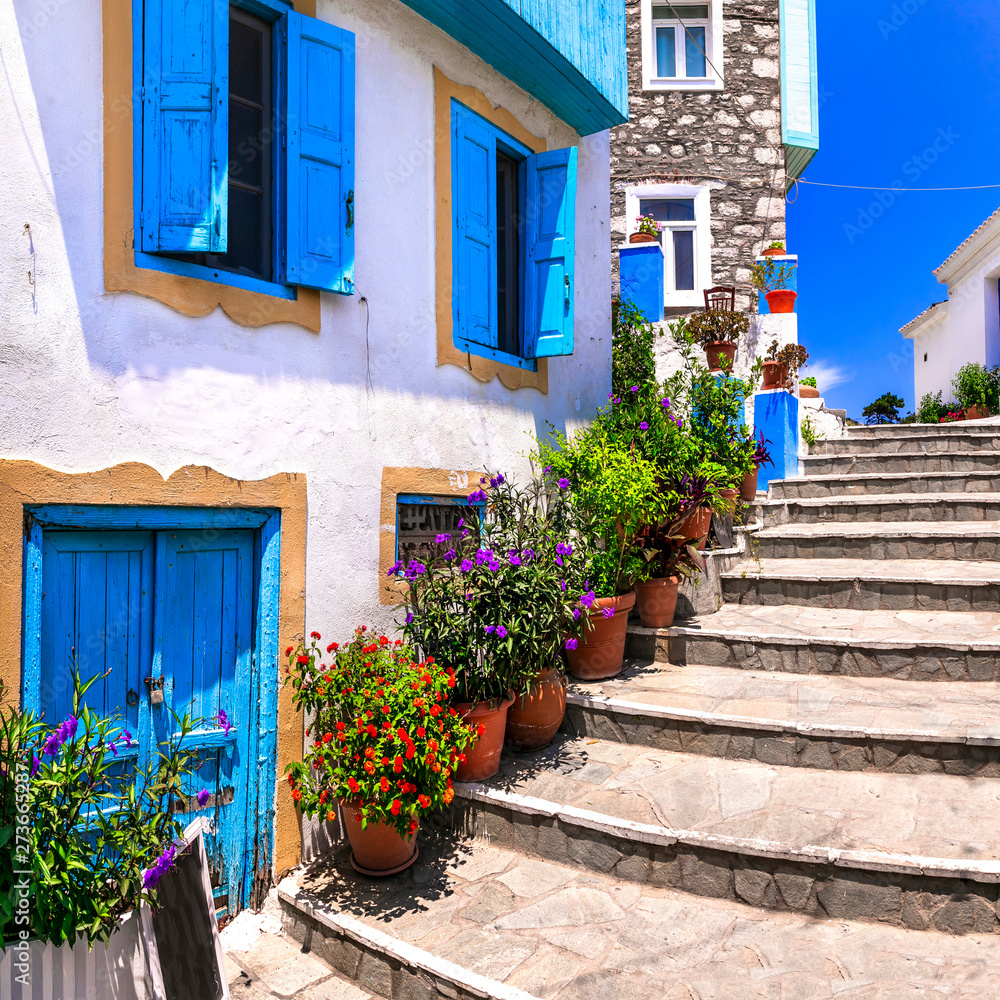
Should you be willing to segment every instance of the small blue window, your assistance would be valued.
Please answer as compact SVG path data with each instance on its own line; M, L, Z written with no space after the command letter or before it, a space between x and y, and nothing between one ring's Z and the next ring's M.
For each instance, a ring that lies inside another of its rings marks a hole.
M537 367L537 358L572 354L577 152L575 147L536 153L457 101L452 102L452 168L453 338L462 351L533 370Z
M294 298L296 285L352 294L354 254L354 34L294 12L286 0L251 0L229 3L212 0L133 0L134 72L139 99L135 112L136 265Z

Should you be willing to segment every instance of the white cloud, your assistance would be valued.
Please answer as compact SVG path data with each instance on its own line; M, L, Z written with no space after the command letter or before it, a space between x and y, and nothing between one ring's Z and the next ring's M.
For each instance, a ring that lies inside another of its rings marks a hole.
M800 378L804 376L811 376L816 378L820 393L827 391L838 385L851 381L854 377L854 373L820 359L809 361L806 367L800 373Z

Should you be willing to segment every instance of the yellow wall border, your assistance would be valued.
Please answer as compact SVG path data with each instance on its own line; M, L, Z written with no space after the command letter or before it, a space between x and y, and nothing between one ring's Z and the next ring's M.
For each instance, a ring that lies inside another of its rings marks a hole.
M133 48L131 0L103 0L104 172L104 275L106 292L129 291L153 298L188 316L204 316L219 306L237 323L253 327L279 322L292 322L318 333L320 329L320 293L314 289L298 288L294 301L223 284L135 266L134 253L133 167ZM294 7L308 16L315 16L315 0L299 0Z
M394 605L402 601L406 591L405 586L395 578L389 578L386 573L395 561L396 531L396 511L397 499L400 494L415 494L464 497L478 488L483 471L453 470L397 467L383 467L380 517L378 578L379 598L381 605Z
M537 360L537 371L526 370L462 351L455 346L453 338L452 277L452 249L451 100L456 99L536 152L546 150L546 141L528 132L511 113L500 107L496 107L477 89L456 84L435 66L434 71L435 111L436 260L437 365L452 364L471 372L480 381L488 382L497 376L507 388L533 387L544 393L548 391L548 360L544 358Z
M189 466L178 470L165 480L153 467L133 462L90 473L62 473L28 461L0 460L0 678L4 685L6 701L18 704L21 687L22 569L25 504L78 504L222 507L269 507L281 509L279 653L305 635L305 554L307 499L306 476L299 474L281 474L259 481L234 480L206 467ZM279 683L277 728L276 821L273 865L276 878L300 861L301 830L285 781L277 781L288 762L301 759L303 747L303 721L292 705L291 692Z

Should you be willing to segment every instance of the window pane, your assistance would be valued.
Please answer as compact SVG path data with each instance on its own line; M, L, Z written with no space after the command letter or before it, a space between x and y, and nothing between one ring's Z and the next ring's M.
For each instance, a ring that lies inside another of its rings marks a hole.
M518 161L498 150L496 156L497 192L497 308L498 320L497 343L498 349L514 356L520 356L519 332L520 324L519 274L520 254L518 224L519 206Z
M477 506L456 504L451 497L420 497L410 502L409 498L397 501L397 558L406 562L413 558L426 559L439 534L447 533L460 540L462 528L467 528L474 534L478 534L480 519L480 510ZM464 523L459 527L460 519Z
M655 32L656 48L656 77L676 77L675 28L671 27L658 27Z
M663 19L673 19L685 22L689 20L708 19L709 13L709 5L673 4L669 5L663 4L653 4L652 9L652 16L654 20Z
M693 197L686 199L639 199L639 211L641 215L652 215L656 222L695 222L694 201Z
M677 291L694 289L693 231L673 231L675 286Z
M707 76L706 49L706 32L704 27L689 27L685 29L686 43L686 77L703 77Z

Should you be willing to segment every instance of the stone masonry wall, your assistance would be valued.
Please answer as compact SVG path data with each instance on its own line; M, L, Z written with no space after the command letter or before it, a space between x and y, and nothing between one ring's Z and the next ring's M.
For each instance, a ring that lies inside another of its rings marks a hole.
M724 91L642 91L640 4L650 0L626 0L630 107L630 121L611 131L611 228L614 248L626 241L631 222L625 218L625 188L641 181L707 184L711 190L712 284L737 285L737 309L745 309L750 304L749 267L759 250L773 240L785 239L784 156L781 141L780 54L778 0L714 0L724 4ZM617 253L613 253L613 279L617 295Z

